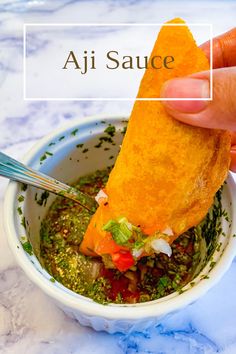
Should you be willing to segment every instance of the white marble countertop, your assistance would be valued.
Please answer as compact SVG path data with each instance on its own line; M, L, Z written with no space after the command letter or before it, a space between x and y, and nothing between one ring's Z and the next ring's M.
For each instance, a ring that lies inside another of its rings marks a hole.
M201 299L144 333L132 333L128 335L99 333L87 328L82 327L59 310L43 292L32 284L17 265L8 247L1 212L0 221L0 353L9 354L33 354L102 353L125 353L200 354L217 353L232 354L236 353L236 265L235 261L220 282ZM23 51L22 30L24 22L155 22L161 23L178 15L191 23L212 23L214 34L224 32L235 25L236 3L232 1L176 1L124 0L104 1L86 0L82 1L70 0L34 0L30 1L18 0L11 1L4 0L0 1L0 150L18 159L40 138L55 128L72 119L97 113L120 114L130 113L131 102L94 101L86 102L28 102L23 100L22 83L22 55ZM8 181L0 178L0 201L2 210L4 191Z

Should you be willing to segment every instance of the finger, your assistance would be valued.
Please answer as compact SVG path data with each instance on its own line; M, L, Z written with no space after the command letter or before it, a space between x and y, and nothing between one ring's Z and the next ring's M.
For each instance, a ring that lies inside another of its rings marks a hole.
M231 141L232 147L234 144L236 149L236 132L231 132Z
M231 171L236 172L236 145L234 146L232 146L231 151L231 160L230 169Z
M232 66L236 65L236 28L233 29L213 39L213 68L229 67ZM200 46L206 54L209 60L210 60L210 43L209 41Z
M205 98L210 96L209 79L209 72L204 72L195 74L188 77L173 79L166 82L163 87L161 94L163 98L204 98L199 101L186 100L164 101L165 106L170 115L177 119L189 124L202 127L228 130L232 131L236 131L236 101L235 97L236 89L236 67L229 68L215 69L213 72L213 100L211 101L203 100Z

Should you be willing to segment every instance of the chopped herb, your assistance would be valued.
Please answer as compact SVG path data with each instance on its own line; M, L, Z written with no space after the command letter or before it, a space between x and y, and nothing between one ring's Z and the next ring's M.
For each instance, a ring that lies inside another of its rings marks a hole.
M127 127L124 127L122 131L121 130L121 134L125 135L126 131L127 131Z
M23 211L22 213L22 209L23 208L19 207L17 209L19 215L22 215Z
M58 138L59 141L63 141L61 140L65 139L65 136L61 136L62 137Z
M209 276L207 275L203 275L202 274L201 279L209 279Z
M24 215L21 220L21 224L26 230L26 221Z
M33 255L33 250L31 245L29 241L22 243L22 246L25 251L26 252L30 255Z
M41 206L43 205L46 206L47 200L50 194L48 191L45 191L41 194L40 199L36 199L37 204ZM35 197L37 198L36 194Z
M110 125L103 131L112 137L115 135L116 130L115 126Z
M214 262L213 260L210 264L210 268L212 269L216 264L215 260Z
M56 144L55 142L51 142L48 146L50 147Z
M142 241L135 241L133 248L137 250L138 250L144 246L144 242Z
M26 191L28 186L26 185L28 184L22 184L21 190L24 191Z
M93 147L97 148L100 148L102 145L102 141L101 140L100 142Z
M114 157L112 154L109 158L109 159L113 159Z
M113 139L111 137L103 136L99 138L100 142L104 142L113 143Z
M164 287L165 287L169 284L170 280L169 277L165 276L163 278L162 276L159 280L159 283Z
M23 202L25 198L23 197L25 196L21 195L18 197L18 201L21 202Z
M79 129L78 128L76 129L71 132L72 137L73 136L76 136L77 132L78 134Z
M47 155L45 154L43 154L40 158L40 162L42 162L47 159Z
M82 143L78 144L76 146L77 148L81 148L85 145Z
M56 280L55 279L51 277L50 280L52 283L55 283Z
M41 165L43 161L47 159L48 156L53 156L53 153L52 153L48 151L46 151L40 158L40 163Z
M86 148L82 150L82 153L85 153L89 151L89 150L90 149Z
M222 242L221 242L217 245L216 249L219 253L220 250L222 245Z

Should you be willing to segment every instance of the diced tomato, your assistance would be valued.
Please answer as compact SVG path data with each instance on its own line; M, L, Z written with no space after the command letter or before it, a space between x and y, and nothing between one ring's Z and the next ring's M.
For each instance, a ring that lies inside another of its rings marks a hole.
M120 251L116 253L113 253L112 256L112 260L114 264L119 271L125 271L127 270L135 264L135 263L134 259L129 251Z
M126 294L123 295L123 300L129 303L136 303L138 302L140 297L140 293L139 291L133 292L127 291Z
M138 290L134 292L129 291L128 288L129 283L129 279L124 276L123 275L118 278L120 279L116 279L114 275L115 273L113 270L104 268L101 271L100 275L104 277L108 280L110 284L110 288L107 291L107 296L113 301L115 301L118 295L119 294L125 302L132 303L138 302L140 296L140 292Z

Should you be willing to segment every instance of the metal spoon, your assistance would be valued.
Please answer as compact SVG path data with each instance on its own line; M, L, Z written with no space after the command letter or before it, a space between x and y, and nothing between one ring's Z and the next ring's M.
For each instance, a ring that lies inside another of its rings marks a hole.
M28 184L53 193L70 199L78 203L83 207L87 209L89 212L94 213L97 207L95 199L83 193L75 188L69 186L51 177L30 168L10 157L0 152L0 176L1 176L26 184Z

